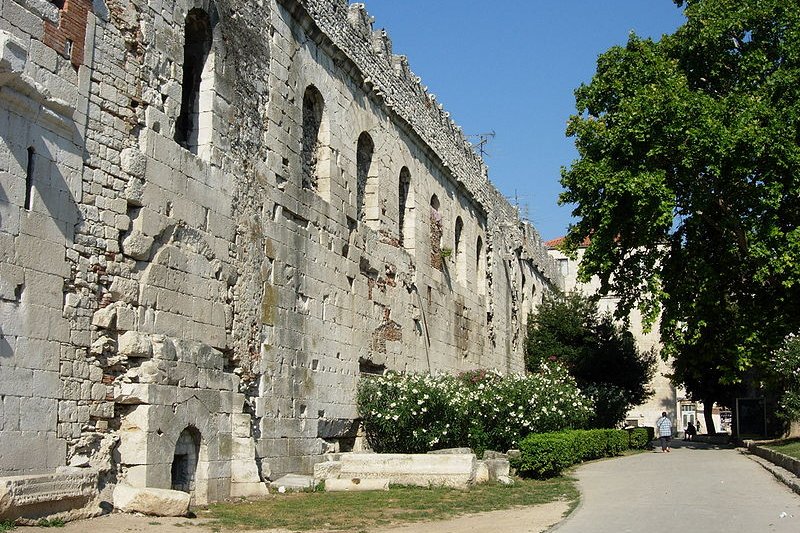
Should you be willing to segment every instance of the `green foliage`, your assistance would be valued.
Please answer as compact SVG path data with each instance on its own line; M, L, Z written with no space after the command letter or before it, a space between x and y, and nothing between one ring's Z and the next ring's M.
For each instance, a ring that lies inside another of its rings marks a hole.
M515 446L528 433L583 427L591 413L591 404L578 390L575 382L559 364L543 364L536 374L505 376L486 370L473 371L454 376L443 374L438 376L390 373L384 376L362 380L357 395L358 408L371 446L376 452L421 453L440 448L468 446L480 454L485 448L504 451Z
M56 518L50 519L42 518L37 522L37 526L41 527L45 527L49 528L50 527L59 528L65 526L65 522L60 518Z
M533 434L523 439L519 447L521 454L519 458L514 459L513 465L520 474L540 478L546 478L560 475L562 471L580 461L583 454L587 452L581 447L576 446L576 439L572 433L564 432Z
M577 430L535 434L529 435L520 442L520 457L513 459L513 465L521 474L538 478L546 478L559 475L567 468L580 462L619 455L629 448L629 433L624 430L602 429Z
M651 442L654 437L654 428L650 427L643 428L637 428L628 431L629 433L629 442L628 447L631 449L640 449L645 450L651 448Z
M562 173L562 203L573 204L577 223L571 226L565 245L572 252L587 237L592 238L581 262L581 280L598 275L603 293L619 295L618 317L625 317L637 306L653 321L661 308L661 333L665 356L675 357L674 379L698 400L731 403L738 382L758 382L768 370L769 357L787 334L800 330L800 135L800 8L796 0L678 0L674 3L685 8L686 24L657 42L631 34L626 45L611 48L599 58L593 80L575 91L577 112L568 123L567 134L574 137L580 158Z
M537 368L543 361L556 360L566 365L570 373L577 381L579 385L594 401L595 414L591 421L592 427L613 427L621 422L630 408L644 402L653 392L647 387L655 371L655 357L652 352L640 353L630 332L617 325L609 314L601 315L595 302L577 291L562 295L547 295L534 314L529 317L526 345L526 367Z
M4 521L0 521L0 533L1 533L13 530L16 528L14 521L10 520L2 520Z
M768 379L768 386L778 400L778 417L786 422L800 419L800 337L791 334L785 341L783 346L775 352L770 360Z

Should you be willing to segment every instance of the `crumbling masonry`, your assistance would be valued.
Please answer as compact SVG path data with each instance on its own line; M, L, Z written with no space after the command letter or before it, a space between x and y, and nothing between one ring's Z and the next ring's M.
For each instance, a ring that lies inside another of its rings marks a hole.
M0 475L25 478L0 478L0 515L4 490L25 494L24 506L50 500L85 502L94 497L91 488L119 484L190 491L198 503L234 496L263 494L264 480L285 472L309 472L324 453L351 449L356 443L355 389L363 374L384 371L456 371L485 367L521 371L524 316L559 279L538 237L488 181L487 170L462 133L393 48L385 31L375 31L363 5L339 0L0 0Z

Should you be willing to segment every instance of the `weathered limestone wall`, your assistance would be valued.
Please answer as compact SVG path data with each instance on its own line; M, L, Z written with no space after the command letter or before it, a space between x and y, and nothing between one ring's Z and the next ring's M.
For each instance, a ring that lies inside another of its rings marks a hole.
M448 115L424 89L383 32L375 32L363 6L342 1L123 0L66 3L63 10L41 0L3 0L0 21L0 431L0 475L45 473L61 465L111 464L107 480L157 488L190 487L197 501L260 493L270 473L309 472L322 453L351 448L355 435L355 391L361 375L386 370L457 371L483 367L522 371L525 315L559 279L538 237L489 182L487 169ZM176 483L176 464L191 456L191 470Z

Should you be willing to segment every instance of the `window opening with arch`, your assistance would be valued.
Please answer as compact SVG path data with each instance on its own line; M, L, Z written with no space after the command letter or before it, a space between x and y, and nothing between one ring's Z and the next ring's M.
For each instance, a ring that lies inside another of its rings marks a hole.
M182 95L180 113L176 122L174 140L194 154L199 154L210 146L212 135L212 105L214 92L213 83L214 64L212 51L213 31L217 17L212 3L212 15L200 8L191 9L185 19L185 36L183 66Z
M327 123L325 119L325 109L324 100L318 89L314 85L309 85L304 92L302 107L302 138L301 153L302 187L316 191L326 200L330 201L330 158L328 144L329 132Z
M430 262L431 266L436 269L441 271L443 268L443 257L441 243L443 232L443 226L442 217L440 211L440 203L436 194L433 194L430 201L430 215L429 219L430 225L430 247L431 251Z
M24 202L24 208L29 211L33 210L34 187L35 155L35 149L32 147L28 147L27 152L26 177L25 197Z
M455 272L457 280L462 281L465 279L466 260L466 256L462 240L463 230L464 226L462 218L458 216L455 221L454 236L454 246Z
M475 265L476 285L477 293L480 295L484 295L486 291L486 269L485 254L483 248L483 241L480 235L476 240L476 256Z
M195 490L195 482L200 449L200 435L197 429L190 426L184 429L179 436L176 443L171 470L171 489L191 493Z
M370 227L376 230L379 219L378 199L378 187L377 178L374 174L373 165L373 160L375 145L370 135L366 132L362 132L358 138L356 156L356 198L357 218L359 222L367 222Z
M400 170L398 189L398 227L399 245L409 251L413 251L414 247L413 228L413 199L411 196L411 177L409 169L405 166Z

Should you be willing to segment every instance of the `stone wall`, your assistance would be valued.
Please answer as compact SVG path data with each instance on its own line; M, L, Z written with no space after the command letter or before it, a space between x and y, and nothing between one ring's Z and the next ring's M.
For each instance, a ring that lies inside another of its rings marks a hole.
M198 448L192 477L197 501L260 493L270 473L308 472L323 453L350 449L355 436L355 390L362 375L386 370L452 372L482 367L521 372L525 316L560 279L539 238L489 182L487 168L433 96L426 92L404 57L393 55L387 34L375 31L363 5L343 1L123 0L66 3L66 12L42 0L3 0L0 27L0 443L0 475L45 473L64 465L82 466L118 440L108 480L159 488L175 485L175 465L190 434Z

